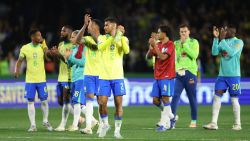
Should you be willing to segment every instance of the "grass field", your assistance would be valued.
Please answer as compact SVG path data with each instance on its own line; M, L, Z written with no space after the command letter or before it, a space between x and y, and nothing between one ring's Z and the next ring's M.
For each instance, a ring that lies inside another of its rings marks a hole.
M223 105L220 113L219 122L219 130L215 131L204 130L202 127L203 124L208 123L211 119L211 106L199 106L199 114L198 127L195 129L189 129L188 125L190 121L189 108L188 106L180 106L178 111L179 119L176 125L176 129L168 131L161 133L155 132L155 125L159 118L160 113L158 109L152 106L134 106L124 108L124 119L122 129L122 134L125 140L228 140L245 140L243 141L250 140L250 106L241 106L241 112L242 126L243 130L239 131L234 131L231 129L233 122L233 118L232 107L229 105ZM41 126L42 117L40 108L36 108L36 120L38 131L33 133L28 133L27 130L29 127L29 123L27 113L27 109L0 109L0 141L28 141L32 140L39 141L48 140L46 141L63 140L99 140L96 134L90 135L84 135L77 132L49 132ZM55 127L59 124L61 117L61 108L51 108L49 117L51 124ZM108 132L107 136L103 139L108 140L113 140L114 123L113 118L113 108L109 108L110 117L109 115L109 121L112 127L112 130ZM68 125L72 124L72 115L69 115ZM98 130L95 127L94 131ZM95 109L95 115L97 110Z

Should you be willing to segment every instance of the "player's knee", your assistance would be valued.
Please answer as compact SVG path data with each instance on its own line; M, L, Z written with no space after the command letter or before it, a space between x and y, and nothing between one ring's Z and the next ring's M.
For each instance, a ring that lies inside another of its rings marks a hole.
M59 105L62 106L63 106L63 100L62 99L58 97L58 101L57 99Z
M218 94L224 94L225 92L225 90L216 90L215 93Z
M155 105L159 105L160 103L160 99L158 98L153 98L153 104Z
M87 94L87 97L85 98L90 99L94 99L94 94Z
M34 102L34 100L35 99L31 98L26 99L29 101L27 102Z
M42 102L48 99L46 98L48 97L44 97L40 98L40 102L41 100Z
M99 105L103 107L107 106L107 104L103 99L99 99L98 102Z

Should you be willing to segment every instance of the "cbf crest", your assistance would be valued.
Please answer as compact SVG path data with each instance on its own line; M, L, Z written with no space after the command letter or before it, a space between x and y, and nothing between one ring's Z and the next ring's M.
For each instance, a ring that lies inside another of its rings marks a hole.
M114 50L115 48L116 47L112 44L110 47L110 50Z
M37 53L35 51L33 54L33 58L36 59L37 57Z

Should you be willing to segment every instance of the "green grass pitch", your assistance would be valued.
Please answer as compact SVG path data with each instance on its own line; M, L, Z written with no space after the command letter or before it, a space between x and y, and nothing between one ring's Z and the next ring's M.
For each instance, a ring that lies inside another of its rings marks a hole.
M211 119L211 105L207 106L203 106L199 105L198 114L198 127L195 129L188 128L190 120L190 113L189 106L180 106L178 110L179 119L176 125L176 129L170 130L165 132L159 133L155 131L156 126L155 125L158 121L160 116L160 112L155 106L132 106L124 108L124 118L121 133L125 140L178 140L208 140L217 141L226 140L224 141L233 140L243 140L245 141L250 140L250 106L245 105L241 107L241 117L243 130L239 131L234 131L231 129L233 124L233 114L231 105L222 105L218 123L219 129L216 131L204 130L201 125L208 123ZM97 134L89 135L84 135L79 132L48 132L42 125L42 116L40 108L36 107L36 122L38 131L33 133L28 133L29 124L27 112L27 109L0 109L0 141L50 141L61 140L65 141L90 140L100 140L97 136ZM60 122L61 118L61 108L51 108L50 111L49 119L53 127L57 127ZM109 108L109 121L112 127L111 131L108 132L106 137L101 140L114 140L113 134L114 130L114 123L113 118L114 108ZM72 122L72 115L69 115L69 119L67 125L68 127ZM98 110L95 107L95 116ZM97 128L93 131L96 132Z

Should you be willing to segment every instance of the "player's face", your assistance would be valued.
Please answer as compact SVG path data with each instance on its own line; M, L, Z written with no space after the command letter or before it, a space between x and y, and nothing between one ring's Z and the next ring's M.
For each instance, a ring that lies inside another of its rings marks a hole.
M31 36L32 41L36 43L40 43L42 40L42 36L40 31L38 31Z
M76 41L75 43L77 34L76 33L72 33L71 36L70 41L74 44L76 44Z
M65 38L68 37L69 33L69 31L66 27L62 27L60 34L61 38Z
M231 38L235 36L236 30L235 28L227 28L227 31L226 38Z
M189 37L190 31L187 27L184 27L180 28L180 29L179 33L181 38L185 38L185 39Z
M162 40L164 39L165 35L164 31L163 33L159 28L157 34L157 39Z
M106 34L110 34L113 29L114 28L116 24L114 23L112 23L108 21L106 21L104 25L104 29Z

